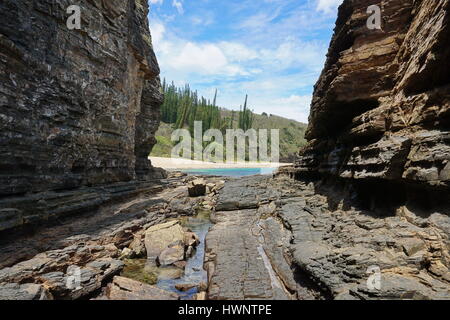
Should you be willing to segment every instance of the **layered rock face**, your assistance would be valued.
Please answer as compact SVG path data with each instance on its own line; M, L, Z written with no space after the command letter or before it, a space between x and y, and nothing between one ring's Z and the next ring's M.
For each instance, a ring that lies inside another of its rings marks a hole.
M294 264L310 278L314 280L335 299L378 299L382 298L431 299L449 299L449 260L450 110L450 70L447 66L450 56L450 0L344 0L340 8L325 67L315 87L307 133L308 145L302 150L294 168L283 169L279 173L289 173L302 181L314 181L304 189L306 193L300 201L289 200L281 209L281 217L292 229L294 240L290 249ZM368 16L367 10L372 4L381 7L382 30L370 30L367 25ZM374 290L368 283L371 266L380 271L381 287Z
M399 208L397 213L381 215L374 211L361 209L355 206L351 198L346 198L342 187L329 186L319 181L311 182L299 181L280 175L274 179L266 176L245 177L228 181L219 193L212 218L215 224L210 230L206 238L205 268L208 272L208 299L364 299L450 299L450 260L449 249L450 219L447 215L436 212L427 218L416 215L405 206Z
M345 0L340 8L335 30L324 69L315 87L307 136L309 143L296 163L297 175L311 174L348 179L352 181L377 181L386 184L396 183L395 191L399 197L400 190L418 187L435 194L442 189L447 200L450 176L450 69L447 65L450 58L450 0L386 0L380 1L358 0ZM366 9L373 4L381 6L382 30L369 30L366 23L369 16Z
M157 60L153 51L147 17L149 8L146 0L86 0L78 2L81 10L81 29L69 30L65 23L69 16L66 11L72 2L64 0L5 0L0 3L2 18L0 25L0 144L0 230L58 215L80 209L97 205L112 194L122 194L140 189L134 182L158 177L162 174L151 167L148 156L156 140L154 136L159 124L159 107L162 101ZM78 190L85 187L98 188L89 191L65 193L68 190ZM112 186L117 184L121 187L106 190L97 186ZM62 209L71 200L71 209Z

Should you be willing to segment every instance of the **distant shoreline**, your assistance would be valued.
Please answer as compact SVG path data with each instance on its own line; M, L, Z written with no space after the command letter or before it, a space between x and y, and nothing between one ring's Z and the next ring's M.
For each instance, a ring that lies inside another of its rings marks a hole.
M184 169L206 169L245 168L280 168L278 167L293 165L289 163L278 163L256 162L249 162L227 163L217 163L198 161L186 159L177 159L157 157L149 157L154 167L158 167L169 170Z

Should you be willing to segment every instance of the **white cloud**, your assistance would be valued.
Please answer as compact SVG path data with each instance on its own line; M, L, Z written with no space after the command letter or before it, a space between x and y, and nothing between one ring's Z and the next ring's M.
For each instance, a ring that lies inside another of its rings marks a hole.
M308 123L308 119L310 107L312 96L310 95L298 96L300 95L292 95L285 98L280 98L271 100L266 102L262 101L258 102L258 112L265 112L269 114L275 114L287 118L294 119L301 122Z
M326 13L333 13L343 1L344 0L318 0L317 9L317 11L322 11Z
M233 62L234 58L230 59L219 44L211 43L199 43L171 37L166 31L164 25L157 23L153 23L151 28L153 36L153 44L157 54L160 66L164 71L178 74L178 79L182 74L186 79L190 75L223 77L246 76L255 71L252 70L246 70L238 64Z
M157 4L161 5L163 2L163 0L149 0L149 3L152 4Z
M151 20L150 22L154 48L158 56L159 62L163 70L185 75L192 74L202 76L211 76L227 78L227 77L244 76L261 72L258 68L247 66L239 62L255 58L258 56L256 52L249 49L243 44L231 42L199 42L189 41L182 39L167 31L164 25L158 21Z
M213 44L200 44L191 42L187 42L180 48L176 48L180 51L173 53L172 57L169 62L171 67L178 70L183 70L208 75L224 73L230 75L243 74L244 72L237 66L230 65L226 56L218 46Z
M211 99L216 87L219 91L218 104L222 107L236 110L242 105L246 94L248 94L250 107L256 112L274 114L304 122L308 121L312 89L324 65L329 39L312 40L326 28L332 28L334 21L332 14L342 0L309 0L283 15L276 9L264 12L252 1L242 0L256 7L251 17L229 22L231 34L220 34L220 38L213 36L218 23L223 19L217 12L206 10L177 17L193 27L187 31L162 15L151 17L150 22L154 46L160 65L163 77L179 86L188 83L203 96ZM291 0L263 0L267 2L284 5ZM213 23L211 36L202 28ZM183 0L173 0L172 5L176 8L176 2L183 8ZM163 0L149 0L158 2Z
M272 69L283 70L290 68L298 68L300 67L306 70L313 70L319 72L323 67L325 59L325 55L327 50L326 44L313 41L306 42L295 39L287 39L274 49L265 49L260 51L260 58L262 62L270 65Z
M252 16L247 18L239 25L236 27L240 28L259 29L265 27L279 15L279 10L276 11L271 13L264 12L260 12Z
M191 17L191 21L194 25L199 26L207 26L213 24L215 21L214 17L211 13L207 13L207 14L198 15L194 16Z
M226 55L230 58L231 61L240 62L254 59L258 58L258 53L254 50L250 49L244 45L240 43L223 41L218 44L222 49Z
M172 5L172 6L176 8L179 14L184 14L184 10L183 5L181 1L173 0Z
M292 95L280 98L278 97L252 94L250 92L248 101L250 108L259 114L264 112L268 114L273 114L287 118L296 120L304 123L308 123L310 108L312 97L311 95ZM239 105L242 105L244 101L244 96L237 99L234 109L238 109ZM224 99L219 91L219 100Z
M154 23L156 24L152 24L151 30L152 40L153 46L157 48L160 44L162 42L165 31L165 28L163 24L159 23ZM150 1L154 1L156 0L152 0Z

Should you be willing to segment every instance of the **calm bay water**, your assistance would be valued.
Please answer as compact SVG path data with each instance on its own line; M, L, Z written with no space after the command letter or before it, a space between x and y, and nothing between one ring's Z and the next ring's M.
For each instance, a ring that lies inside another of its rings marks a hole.
M183 170L184 173L195 175L205 175L218 176L235 177L252 176L250 175L272 174L277 168L221 168L219 169L195 169Z

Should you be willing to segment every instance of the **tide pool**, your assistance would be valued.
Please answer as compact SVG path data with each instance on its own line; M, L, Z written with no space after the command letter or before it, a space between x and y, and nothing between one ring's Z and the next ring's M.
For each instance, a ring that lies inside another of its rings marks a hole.
M205 175L218 176L235 177L239 177L257 175L261 175L270 174L274 173L277 168L222 168L216 169L194 169L182 170L182 172L193 175Z

